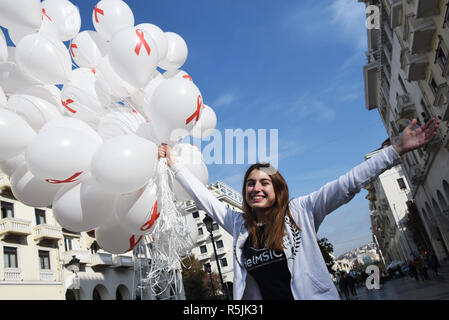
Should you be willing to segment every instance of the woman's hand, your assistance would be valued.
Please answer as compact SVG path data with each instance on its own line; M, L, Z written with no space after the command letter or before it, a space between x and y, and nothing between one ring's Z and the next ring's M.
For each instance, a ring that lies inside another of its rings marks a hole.
M167 158L167 163L170 168L174 162L175 164L177 161L176 157L173 154L171 147L166 144L161 144L158 148L158 159L163 158Z
M433 140L436 134L436 130L438 129L439 121L435 121L435 118L432 118L424 125L414 130L417 123L417 119L413 119L410 124L406 127L400 135L398 140L393 146L398 154L401 156L406 153L413 150L421 147Z

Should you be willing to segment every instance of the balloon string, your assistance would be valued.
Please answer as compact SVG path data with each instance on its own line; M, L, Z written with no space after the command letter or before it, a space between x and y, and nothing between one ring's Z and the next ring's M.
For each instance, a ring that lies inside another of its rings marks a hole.
M179 281L178 270L181 269L182 257L192 246L192 241L188 231L187 225L180 209L176 206L174 194L171 187L173 185L174 177L167 164L167 160L163 158L159 160L157 172L158 199L161 203L161 214L155 226L152 234L145 237L145 241L151 254L151 264L147 279L151 279L151 287L153 295L158 296L167 292L171 293L170 289L174 289L174 293L180 293L181 287Z

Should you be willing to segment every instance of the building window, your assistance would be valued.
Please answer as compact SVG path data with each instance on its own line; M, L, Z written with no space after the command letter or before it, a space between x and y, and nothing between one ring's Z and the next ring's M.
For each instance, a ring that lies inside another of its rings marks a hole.
M206 245L202 245L201 247L200 245L200 250L201 254L206 253L207 253L207 249Z
M407 188L405 184L405 182L403 178L398 178L400 179L397 179L398 184L400 188L401 189L403 190Z
M49 251L47 251L39 250L39 261L40 269L44 269L48 270L51 269L50 264L50 258Z
M219 229L219 227L217 223L213 223L212 226L212 230L214 231Z
M429 86L432 91L434 95L435 96L436 96L438 89L438 85L435 80L433 76L434 75L431 75L429 81Z
M17 248L11 247L4 247L3 250L4 254L3 256L4 264L4 268L18 268L17 255Z
M223 241L221 240L220 240L216 241L216 243L217 249L225 247L224 246Z
M437 48L435 54L435 63L439 65L442 71L443 75L444 75L447 62L448 55L448 51L445 45L441 36L437 36L439 37L439 40Z
M14 207L13 203L5 202L6 201L1 201L1 217L2 219L7 218L13 218L14 216Z
M64 243L65 251L69 251L73 250L73 243L74 239L71 237L64 237Z
M401 76L398 74L398 79L404 94L408 93L407 92L406 88Z
M204 233L202 228L198 228L198 235L203 235Z
M200 212L196 211L192 213L193 218L196 218L194 219L199 218L199 213Z
M46 220L45 211L40 209L35 209L36 225L45 224L46 224Z
M221 265L221 267L226 267L228 266L227 259L225 258L223 258L219 260Z

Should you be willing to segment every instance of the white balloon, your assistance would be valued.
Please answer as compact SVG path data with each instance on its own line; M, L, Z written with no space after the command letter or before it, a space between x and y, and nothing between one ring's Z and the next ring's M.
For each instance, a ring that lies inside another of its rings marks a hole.
M39 82L29 76L27 73L20 69L16 63L12 61L8 61L0 64L0 85L3 89L6 94L11 94L19 91L25 87L39 83ZM9 54L11 55L11 52L15 52L13 47L14 50L9 50Z
M156 43L156 47L158 48L159 60L159 61L165 58L167 54L168 48L168 43L167 38L164 32L157 26L153 24L147 23L143 23L138 25L135 27L145 31L153 38Z
M8 60L8 49L6 40L2 30L0 30L0 63L3 62L7 62Z
M5 108L7 101L7 99L2 87L0 85L0 108Z
M9 159L22 153L33 140L36 135L35 131L28 125L28 123L19 116L8 110L0 109L0 161Z
M197 178L206 186L208 182L208 173L207 168L204 163L202 157L201 151L195 146L190 144L180 143L173 147L172 151L174 155L178 161L188 168L193 175ZM175 195L176 200L181 201L187 201L192 199L191 197L179 183L175 180L173 183L173 191Z
M109 54L111 65L117 74L123 79L132 85L137 88L143 88L152 79L153 73L156 70L159 59L158 49L155 41L150 34L143 30L136 27L128 27L116 32L113 36L109 44Z
M197 138L205 138L211 135L216 127L217 122L217 118L215 113L213 109L207 105L203 104L203 109L202 114L198 122L197 123L193 128L191 132L192 137Z
M162 74L165 79L174 78L180 78L185 79L191 81L193 81L190 75L186 72L182 70L178 69L173 69L175 70L169 70L165 72Z
M187 58L188 54L188 48L186 43L184 39L179 35L175 33L171 32L165 32L167 40L167 53L164 59L159 62L159 67L165 70L175 70L180 68L185 62Z
M141 235L150 234L154 229L159 217L161 209L161 206L157 198L157 185L151 180L148 185L131 194L121 195L117 204L117 218L121 225L131 233L137 235Z
M66 41L70 40L75 37L78 33L80 29L81 25L81 19L80 14L78 8L69 1L65 0L45 0L42 2L43 18L42 16L43 21L49 20L56 25L58 31L59 39L62 41Z
M120 0L103 0L97 3L92 13L92 19L94 27L99 34L106 40L109 41L115 33L124 28L134 26L134 16L129 6L124 2Z
M104 250L111 253L115 254L119 254L127 252L133 250L136 245L143 239L143 235L139 236L129 233L117 220L115 216L109 218L109 220L102 225L95 229L95 237L100 247Z
M18 25L31 28L38 29L41 24L41 19L42 13L40 0L2 0L0 3L0 25L8 29Z
M22 87L24 88L20 88L14 93L29 95L37 97L46 101L56 106L62 115L64 112L64 108L61 102L61 91L57 86L53 85L46 85L44 84L40 85L31 85Z
M64 186L55 196L53 202L52 207L56 219L60 225L66 229L76 232L84 232L92 230L99 226L106 221L114 214L116 204L117 196L113 194L105 192L102 188L98 186L91 177L82 182L71 185Z
M24 163L14 171L10 178L11 190L16 199L29 206L34 207L46 207L51 205L54 197L58 191L62 186L60 185L50 184L34 176L28 169L26 163Z
M112 138L116 136L130 134L135 134L138 129L141 123L145 123L145 119L138 113L134 110L125 109L123 110L117 109L106 114L100 119L97 130L99 134L102 138L106 140Z
M99 134L70 128L54 127L49 129L41 131L29 145L26 151L26 160L30 171L36 176L52 184L65 184L74 183L85 178L89 172L92 156L101 144L102 140Z
M161 143L166 143L170 145L174 145L187 135L199 119L201 115L202 107L202 97L200 91L193 82L177 78L170 78L158 85L151 97L150 103L145 102L144 109L145 114L149 119Z
M136 191L144 186L156 173L158 157L158 148L154 143L134 135L120 135L105 141L93 156L91 170L93 176L97 181L101 185L107 190L122 194Z
M157 145L161 144L160 143L152 126L150 122L148 121L149 122L141 123L139 126L136 132L136 136L137 135L152 142Z
M62 42L55 39L45 37L45 36L39 33L36 33L25 36L18 44L16 50L16 61L20 68L29 74L29 75L45 84L60 84L69 78L72 68L71 59L67 49Z
M136 109L141 113L145 114L144 110L145 100L148 104L150 100L151 102L151 98L155 90L165 79L158 70L154 70L152 78L148 83L143 89L139 89L132 95L131 95L130 99Z
M91 69L85 68L80 68L72 70L70 77L63 87L61 93L61 97L62 103L65 108L65 115L77 118L86 122L96 125L101 115L107 112L107 109L103 107L97 95L96 86L95 88L96 79L95 75Z
M39 133L43 132L47 130L51 130L56 128L56 130L61 130L67 128L74 130L81 131L83 135L89 136L91 139L98 140L98 133L91 127L86 123L78 119L65 116L63 116L52 120L46 123L41 129Z
M18 155L8 159L1 161L0 162L0 170L4 172L6 175L11 176L17 168L25 164L26 164L25 157L25 155L26 154L22 153Z
M119 76L113 69L111 65L109 60L109 56L104 56L100 61L96 68L97 72L97 82L101 83L101 86L95 87L101 91L96 93L100 96L100 94L107 94L117 98L125 98L130 96L138 90Z
M73 59L77 65L81 67L92 68L96 67L104 56L107 54L107 43L100 37L96 31L89 30L80 32L77 36L72 39L70 46L70 52Z
M22 94L12 94L8 100L6 107L6 109L10 110L20 116L32 127L35 132L39 132L41 128L46 122L51 120L62 116L62 115L58 107L52 104L46 100L30 95Z

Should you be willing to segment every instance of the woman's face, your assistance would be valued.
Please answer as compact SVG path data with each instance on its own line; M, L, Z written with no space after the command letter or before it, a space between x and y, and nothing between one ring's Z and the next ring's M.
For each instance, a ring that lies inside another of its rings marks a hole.
M246 182L246 191L245 198L249 206L254 209L267 209L273 206L276 200L276 196L274 188L272 182L272 180L268 174L260 170L254 169L249 175Z

